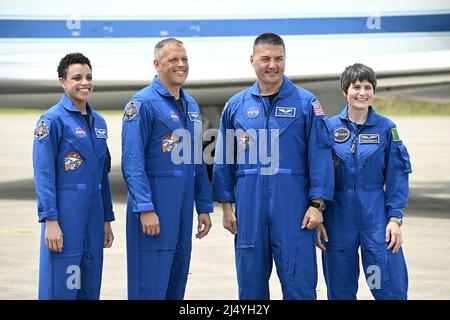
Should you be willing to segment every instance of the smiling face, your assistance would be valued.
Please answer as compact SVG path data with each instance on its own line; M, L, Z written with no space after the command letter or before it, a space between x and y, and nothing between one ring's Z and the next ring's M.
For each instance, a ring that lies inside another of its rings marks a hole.
M366 80L360 81L359 80L354 83L351 83L348 89L347 88L347 93L343 92L346 97L349 108L360 111L368 109L372 102L374 94L374 89L372 84Z
M61 85L64 89L67 95L76 106L85 105L89 98L92 92L93 88L92 72L90 68L87 64L72 64L68 66L66 78L60 78L59 80Z
M188 75L189 69L188 59L186 51L183 45L176 44L168 44L163 47L164 54L162 58L154 60L154 65L159 79L169 90L173 88L178 88L185 82Z
M254 69L260 85L265 86L276 86L281 84L285 69L285 51L282 45L259 44L255 48L253 55L251 57L251 63Z

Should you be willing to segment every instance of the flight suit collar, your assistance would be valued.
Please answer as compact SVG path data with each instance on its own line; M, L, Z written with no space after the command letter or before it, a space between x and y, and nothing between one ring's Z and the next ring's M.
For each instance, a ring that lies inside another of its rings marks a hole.
M168 97L173 97L173 96L162 83L156 75L155 75L153 79L152 84L153 87L160 95ZM185 100L186 97L185 96L184 90L180 86L180 97Z
M285 76L283 76L283 81L277 96L279 99L288 97L293 89L293 83ZM256 81L251 88L251 94L257 96L261 96L260 90L259 88L258 81Z
M68 98L67 94L64 94L60 100L60 103L66 110L74 112L81 112L73 103L69 97ZM86 104L86 108L89 114L93 116L94 113L92 112L93 110L88 101Z
M375 126L378 121L378 115L377 115L373 106L369 106L369 112L368 117L365 123L364 122L364 126ZM344 120L350 122L349 118L348 117L348 107L347 105L339 115L339 119Z

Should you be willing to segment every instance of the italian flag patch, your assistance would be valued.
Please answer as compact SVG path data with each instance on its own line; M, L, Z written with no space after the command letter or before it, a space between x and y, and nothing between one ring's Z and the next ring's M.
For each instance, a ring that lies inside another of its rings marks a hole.
M393 141L401 141L401 140L397 131L397 128L392 128L391 132L392 132Z

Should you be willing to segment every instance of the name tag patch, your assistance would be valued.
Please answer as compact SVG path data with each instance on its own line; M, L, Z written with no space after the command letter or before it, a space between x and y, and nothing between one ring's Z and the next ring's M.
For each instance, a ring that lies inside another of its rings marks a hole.
M102 139L107 139L108 137L107 129L97 128L95 128L95 130L97 138Z
M194 121L201 122L201 120L200 116L198 112L188 112L188 114L190 121Z
M290 107L276 107L275 117L288 117L292 118L296 116L296 108Z
M359 144L376 144L380 143L380 139L379 134L360 134L359 137Z

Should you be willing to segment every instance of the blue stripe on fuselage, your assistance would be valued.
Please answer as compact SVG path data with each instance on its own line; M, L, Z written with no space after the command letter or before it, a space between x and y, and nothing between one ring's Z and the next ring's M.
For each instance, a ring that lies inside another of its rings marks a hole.
M268 31L284 35L371 34L384 33L423 32L450 32L450 14L430 14L426 15L394 16L381 16L378 29L375 18L361 17L315 18L243 19L201 20L84 20L77 21L65 20L36 20L0 19L0 38L102 38L106 37L117 38L186 37L216 37L239 36L254 36Z

